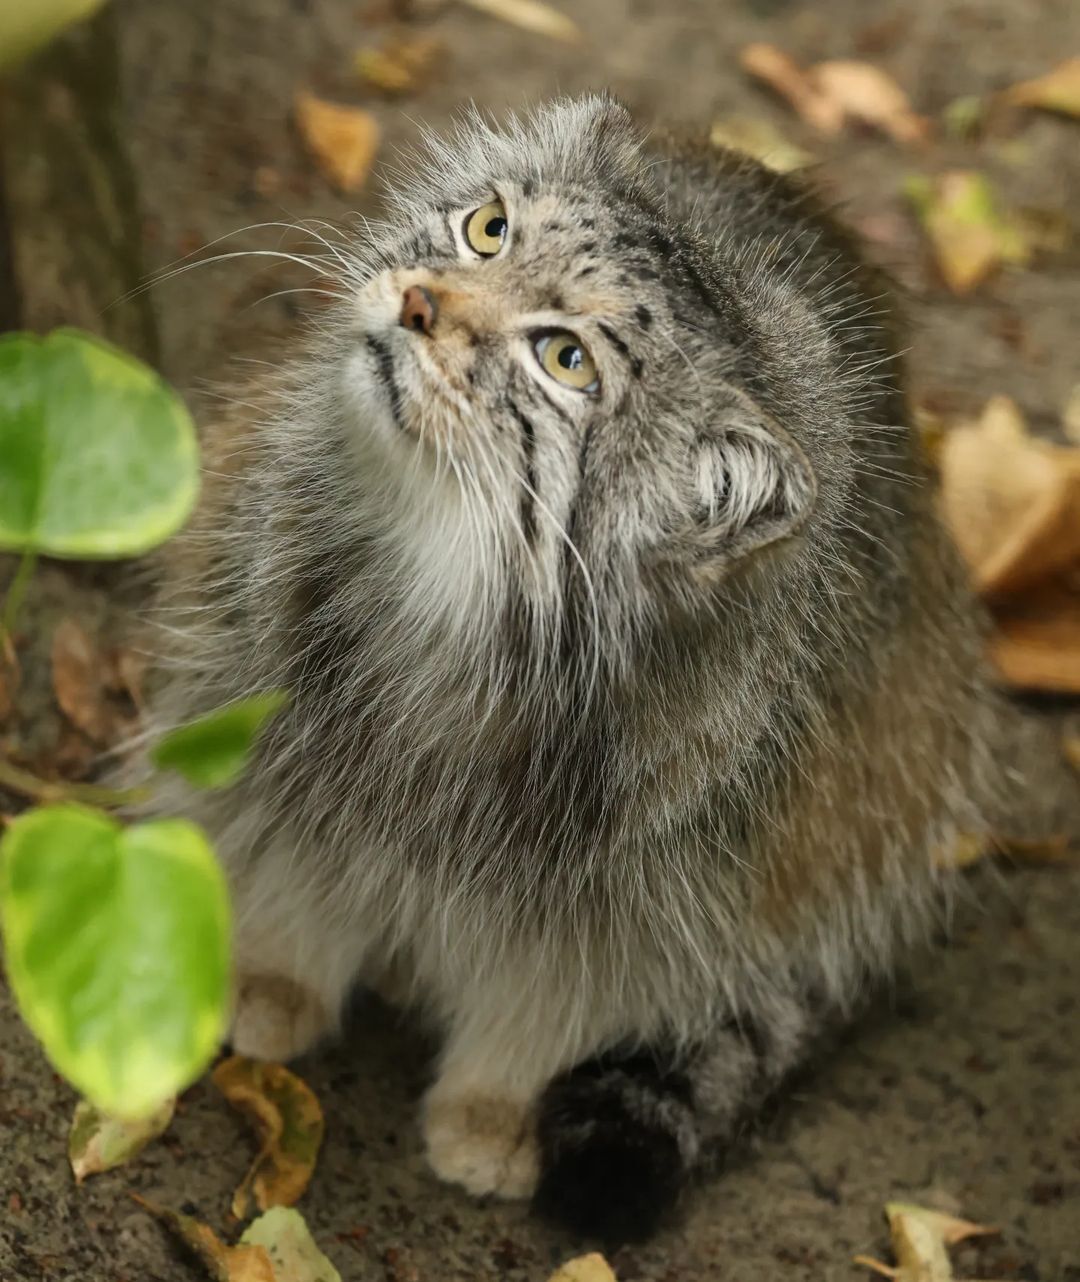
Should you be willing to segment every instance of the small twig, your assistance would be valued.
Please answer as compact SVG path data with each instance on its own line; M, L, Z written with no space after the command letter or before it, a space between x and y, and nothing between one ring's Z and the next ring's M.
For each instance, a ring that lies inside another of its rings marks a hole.
M0 786L20 795L42 803L75 802L107 808L116 808L145 801L153 794L147 786L119 789L95 784L45 780L0 757Z

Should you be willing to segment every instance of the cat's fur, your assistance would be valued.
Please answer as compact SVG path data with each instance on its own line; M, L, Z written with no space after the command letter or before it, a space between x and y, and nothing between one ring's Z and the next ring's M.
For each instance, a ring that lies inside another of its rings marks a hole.
M206 432L207 486L199 518L173 549L162 606L173 612L158 722L171 724L251 691L284 684L293 695L245 779L225 792L165 798L207 825L230 871L237 913L237 1049L287 1058L335 1026L349 986L367 981L426 1011L446 1037L422 1122L434 1171L478 1193L529 1195L573 1226L611 1239L649 1232L687 1178L893 961L896 945L923 934L935 893L934 859L968 817L978 763L976 617L933 509L901 385L888 301L842 237L796 186L731 153L645 143L621 107L596 98L559 102L497 132L475 119L432 150L397 193L389 222L368 240L337 246L343 293L311 343ZM601 367L597 395L562 388L541 370L525 334L551 326L575 331ZM498 194L511 228L502 253L479 260L460 241L464 217ZM441 308L431 335L397 325L403 289L427 285Z

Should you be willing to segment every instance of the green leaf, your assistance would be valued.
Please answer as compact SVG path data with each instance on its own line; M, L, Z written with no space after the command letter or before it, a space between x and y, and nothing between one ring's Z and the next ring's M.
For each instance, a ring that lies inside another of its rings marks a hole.
M97 1108L119 1117L145 1117L198 1076L216 1052L226 1025L230 970L230 914L225 878L202 829L184 820L153 821L125 828L102 812L71 804L34 809L12 821L0 844L0 912L11 984L23 1016L58 1070Z
M178 530L190 514L198 495L198 452L193 426L183 403L151 369L100 340L72 330L58 330L44 339L21 333L0 337L0 548L65 557L106 559L137 555L160 544Z
M89 16L102 5L103 0L8 0L0 5L0 67L9 66L27 56L69 24Z
M152 759L159 768L175 770L197 788L218 788L232 783L245 769L258 735L263 726L288 703L289 697L284 690L275 690L238 701L204 716L165 735L153 751Z
M341 1282L340 1274L315 1243L301 1214L293 1208L276 1207L267 1211L250 1224L240 1239L241 1245L262 1247L267 1251L276 1277L296 1282Z

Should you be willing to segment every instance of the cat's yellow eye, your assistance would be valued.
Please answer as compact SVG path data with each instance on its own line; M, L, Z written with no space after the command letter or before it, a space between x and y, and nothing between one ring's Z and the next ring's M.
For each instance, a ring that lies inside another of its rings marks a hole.
M534 346L538 359L544 371L561 384L581 391L590 392L596 391L599 386L598 372L592 356L579 340L569 332L559 331L536 338Z
M499 253L505 240L508 229L508 221L505 207L501 201L495 200L477 209L467 216L464 226L464 236L470 248L483 257L492 257Z

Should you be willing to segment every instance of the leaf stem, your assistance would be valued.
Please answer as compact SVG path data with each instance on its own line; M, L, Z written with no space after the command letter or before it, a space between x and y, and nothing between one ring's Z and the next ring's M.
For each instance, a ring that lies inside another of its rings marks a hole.
M0 786L20 795L42 803L70 801L107 808L115 808L147 800L153 794L149 787L118 789L94 784L45 780L0 757Z
M0 616L0 629L6 636L13 636L16 621L19 613L30 581L36 568L37 560L37 552L31 548L23 552L14 576L8 587L4 601L2 618Z

